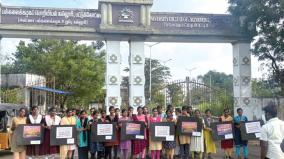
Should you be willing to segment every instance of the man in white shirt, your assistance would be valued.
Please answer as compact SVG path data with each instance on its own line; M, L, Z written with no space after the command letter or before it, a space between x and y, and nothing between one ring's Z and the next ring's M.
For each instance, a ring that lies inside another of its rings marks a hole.
M284 122L277 117L277 108L275 104L271 103L264 108L263 109L267 123L266 124L262 126L261 133L261 139L260 137L261 143L261 159L284 159L284 154L281 150L280 145L284 137Z

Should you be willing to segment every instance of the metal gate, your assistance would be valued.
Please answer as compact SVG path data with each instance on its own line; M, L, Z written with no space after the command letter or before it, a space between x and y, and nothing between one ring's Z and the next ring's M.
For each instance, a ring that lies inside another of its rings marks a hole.
M191 79L187 76L185 80L178 80L167 83L162 92L165 94L165 105L170 104L174 105L176 107L180 107L185 105L190 106L191 106L196 109L204 110L208 108L210 108L213 112L218 113L222 113L222 112L225 107L232 108L233 106L233 96L225 90L219 89L203 83L198 81L197 79Z

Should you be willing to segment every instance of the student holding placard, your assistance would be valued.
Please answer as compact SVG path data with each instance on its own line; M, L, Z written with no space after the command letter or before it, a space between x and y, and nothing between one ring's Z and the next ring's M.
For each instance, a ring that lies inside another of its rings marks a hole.
M203 133L204 121L199 110L197 108L194 112L196 120L199 122L197 123L202 123L202 128L200 134L192 135L191 139L190 150L192 153L192 158L194 159L196 158L201 159L202 157L202 155L204 151L204 140Z
M213 159L211 155L212 153L216 153L216 147L215 143L213 139L211 126L211 123L215 122L214 121L211 114L211 110L210 109L206 109L208 110L205 110L205 114L206 116L204 118L205 125L204 130L205 150L204 157L205 157L207 153L208 159Z
M55 125L59 125L61 120L61 117L57 116L56 113L56 109L53 107L49 109L49 114L45 116L43 120L44 134L43 143L41 147L40 154L41 155L51 155L52 158L56 158L55 157L54 155L59 153L59 146L51 146L50 143L50 137L51 131L50 131L52 126Z
M181 135L179 136L180 150L180 157L182 158L186 158L189 156L189 152L190 146L189 148L190 140L190 136L185 135ZM187 110L188 112L188 108L187 106L183 106L182 109L182 116L189 116Z
M104 157L103 150L104 152L104 147L102 143L98 142L93 142L92 139L91 135L89 135L90 145L89 147L91 155L91 159L103 158ZM93 119L89 120L89 130L91 130L91 128L93 125L94 127L96 123L101 122L103 121L100 119L99 118L99 112L96 110L94 110L93 115L92 114ZM88 132L91 134L91 131Z
M119 138L117 137L118 138L114 141L105 142L105 158L108 159L106 158L113 159L117 159L118 155ZM118 123L118 116L115 115L115 108L112 106L110 106L109 109L110 115L106 116L106 122L107 122L114 123L112 122ZM112 157L112 149L114 152L114 157Z
M150 135L149 136L149 149L151 152L151 158L154 159L160 159L161 152L162 148L162 142L160 141L152 141ZM150 124L160 122L162 121L160 116L158 116L158 112L157 108L153 108L152 111L153 115L152 116L151 115L149 120Z
M133 117L133 107L129 106L128 109L128 116L131 120Z
M176 141L163 141L162 143L163 147L165 150L166 154L166 158L169 159L174 159L176 145ZM169 109L166 111L166 115L167 117L163 119L163 122L172 122L176 124L176 120L173 115L173 113L171 109Z
M38 110L38 106L33 106L31 109L31 113L28 117L27 120L27 124L42 124L43 122L43 118L41 114L39 114ZM40 150L40 146L42 145L28 145L27 148L27 156L33 157L35 156L39 156Z
M234 117L234 127L235 125L234 134L234 139L236 147L236 155L238 159L242 158L241 157L241 147L243 147L243 151L245 159L247 159L249 154L248 147L248 141L246 140L242 140L240 126L241 128L241 124L243 124L248 121L247 117L243 115L243 110L242 108L238 108L237 111L238 116Z
M226 140L222 140L221 143L221 148L224 150L225 154L225 158L229 158L230 159L234 157L232 157L233 153L233 148L234 140L232 139L228 139ZM225 110L224 108L224 116L223 114L220 118L220 122L232 122L233 120L233 119L230 115L230 111L227 107Z
M120 142L121 158L123 159L127 159L129 158L128 155L131 149L131 140L127 140L125 141L120 141ZM121 129L122 125L122 122L131 121L130 117L128 117L128 113L126 109L122 109L121 113L122 115L119 119L119 126Z
M82 110L78 119L77 120L76 126L78 133L78 144L77 142L78 147L78 151L79 159L88 159L88 130L87 132L88 126L88 119L87 112L84 110Z
M139 158L140 155L142 159L145 159L146 154L147 138L146 134L146 130L145 128L144 135L144 139L140 140L133 140L133 153L134 157ZM137 115L134 115L133 117L133 121L140 121L144 122L146 127L147 127L148 123L147 117L143 114L143 110L141 106L137 107Z
M70 145L61 145L60 148L60 159L66 159L64 158L68 157L68 159L71 159L73 154L73 152L76 148L76 145L74 144ZM60 121L60 125L76 125L77 118L76 120L76 117L72 114L74 113L71 109L67 109L66 112L66 116L62 118L61 123Z
M26 146L23 146L17 145L17 140L16 142L17 137L15 137L19 134L15 133L15 129L21 124L26 124L27 118L25 116L26 112L25 108L20 108L19 111L19 116L15 117L12 118L12 122L11 129L12 133L11 142L11 152L13 152L13 159L25 159L26 157Z
M175 156L179 156L180 154L180 146L178 134L177 136L176 145L175 152ZM180 108L175 108L175 116L176 118L175 119L177 120L179 116L183 115L182 114L182 112ZM177 134L177 130L176 133Z

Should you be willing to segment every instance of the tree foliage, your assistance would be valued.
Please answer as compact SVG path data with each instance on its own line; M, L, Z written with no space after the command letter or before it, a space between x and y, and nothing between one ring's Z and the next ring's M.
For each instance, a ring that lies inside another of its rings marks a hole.
M234 17L237 24L241 26L243 33L249 36L253 43L253 47L252 49L253 55L257 56L259 61L268 62L267 65L272 71L272 75L282 88L282 92L284 92L284 73L283 69L284 53L284 0L229 0L230 5L229 10Z
M277 85L274 80L269 79L267 80L258 80L254 79L253 81L252 79L252 96L258 98L272 98L278 95L281 90Z
M227 92L228 94L233 95L233 75L228 75L224 73L215 71L208 71L207 73L202 76L198 76L198 80L199 79L205 84L214 88L217 88Z
M163 88L165 87L165 84L167 81L171 76L169 67L166 66L161 64L157 59L151 59L151 65L152 70L151 71L152 75L151 77L152 81L151 83L152 87L151 88L152 94L155 94ZM149 99L150 95L149 93L150 79L150 59L146 57L145 62L145 98L148 99Z
M102 88L104 84L104 74L105 70L104 57L104 53L96 53L94 47L83 44L79 44L75 41L55 40L48 40L44 39L40 40L37 39L27 44L25 42L21 41L17 47L17 50L14 54L14 61L6 66L3 73L31 73L45 76L48 82L55 77L56 88L74 93L68 103L71 105L83 105L88 104L93 101L98 101L102 99L104 94ZM58 104L62 107L66 104L67 96L63 98L58 98Z

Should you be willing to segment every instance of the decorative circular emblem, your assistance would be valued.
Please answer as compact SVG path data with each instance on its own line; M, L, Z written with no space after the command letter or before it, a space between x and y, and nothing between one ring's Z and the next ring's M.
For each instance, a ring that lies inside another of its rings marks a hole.
M136 84L141 84L142 80L141 77L137 76L134 78L135 85Z
M116 84L117 80L118 79L114 76L111 76L110 80L111 84Z
M233 58L233 65L236 66L238 65L238 61L237 58Z
M244 57L242 61L243 61L243 65L249 65L250 63L250 59L248 57Z
M109 58L111 63L116 63L118 58L117 57L116 55L111 55Z
M236 107L239 103L239 100L236 96L234 99L234 104Z
M141 97L134 97L134 102L136 105L140 105L142 102L142 101Z
M112 106L113 105L117 104L117 100L118 101L116 97L110 97L109 102Z
M243 85L248 85L250 81L250 78L248 77L243 77L242 81Z
M142 62L142 60L141 56L137 55L134 57L134 62L137 63L137 64Z
M238 79L236 78L233 79L234 86L238 86L239 84Z
M250 103L250 98L246 97L248 98L244 98L243 101L244 104L247 105Z

